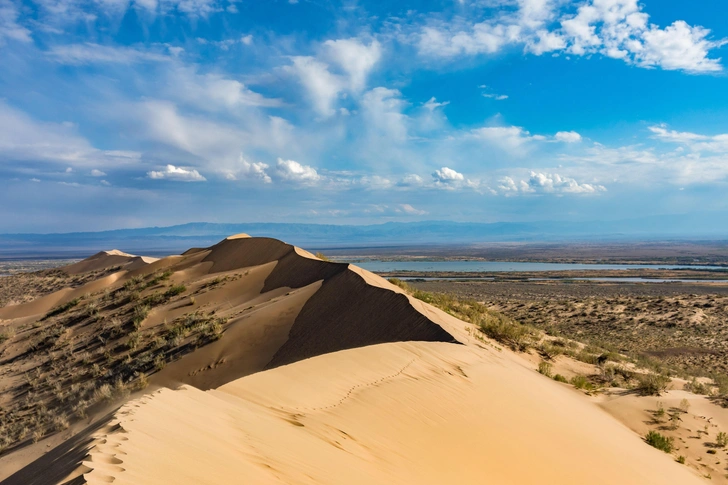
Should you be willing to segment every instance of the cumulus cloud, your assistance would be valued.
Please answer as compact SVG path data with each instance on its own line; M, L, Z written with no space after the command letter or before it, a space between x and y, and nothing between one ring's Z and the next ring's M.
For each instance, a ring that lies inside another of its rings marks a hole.
M281 180L305 184L311 184L317 182L322 178L313 167L301 164L293 160L285 160L281 158L278 158L276 169L276 174Z
M206 181L206 178L201 175L197 170L183 167L179 167L169 164L162 170L158 171L150 171L146 173L148 177L155 180L164 179L185 182L199 182Z
M563 131L555 133L554 137L556 141L568 143L575 143L579 142L583 139L580 134L574 131Z
M575 179L555 173L546 173L531 171L528 180L516 180L511 177L505 177L499 180L498 189L506 195L520 193L574 194L592 194L607 191L606 187L597 184L579 183Z
M97 169L94 169L90 171L91 176L97 177L101 177L106 176L106 173L102 171Z
M642 11L643 6L636 0L589 0L581 3L575 12L561 2L545 0L518 0L515 12L505 7L493 18L472 24L461 18L453 19L450 23L432 22L421 29L417 39L419 50L424 56L451 57L463 55L493 54L510 45L522 45L525 51L538 55L550 52L564 52L579 56L599 54L646 68L658 67L667 70L682 70L693 74L722 71L721 58L710 57L712 51L725 44L726 40L712 40L710 30L700 26L692 26L681 20L676 21L664 28L650 23L648 14Z
M448 184L449 183L460 182L464 181L464 175L454 170L447 167L443 167L440 169L435 171L432 175L433 178L436 182Z
M261 162L249 162L241 153L239 159L239 160L233 169L224 172L225 178L229 180L237 180L241 178L262 180L265 183L271 183L272 181L271 177L267 174L268 165Z

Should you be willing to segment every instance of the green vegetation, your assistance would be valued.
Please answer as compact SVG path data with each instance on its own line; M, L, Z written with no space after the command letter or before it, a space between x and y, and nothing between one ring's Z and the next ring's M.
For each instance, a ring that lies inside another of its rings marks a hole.
M646 443L654 447L667 453L671 453L674 448L674 441L672 437L667 437L655 431L649 431L645 437Z
M639 393L644 396L660 396L665 391L670 380L668 376L657 374L637 374L636 377L638 384L635 389Z
M577 375L571 379L571 383L576 389L580 389L588 391L591 391L595 389L595 387L585 376L581 375Z
M686 458L684 457L685 456L679 455L676 461L681 464L685 464L686 462Z
M725 448L728 444L728 435L724 432L719 432L717 435L716 440L716 444L721 448Z
M171 298L184 292L187 290L186 286L185 286L181 284L179 285L173 285L168 288L164 294L165 298Z
M568 380L564 376L560 374L557 374L553 376L553 379L558 382L567 383L568 383Z
M315 255L319 260L330 262L331 260L321 252L317 252Z
M550 363L546 362L540 362L538 368L538 372L547 377L552 377L552 366Z

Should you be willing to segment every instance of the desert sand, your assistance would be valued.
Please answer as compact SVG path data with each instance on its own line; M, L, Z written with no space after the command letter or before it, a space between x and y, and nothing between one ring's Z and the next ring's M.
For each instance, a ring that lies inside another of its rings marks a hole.
M124 370L150 352L162 357L165 365L143 370L150 373L148 388L91 405L87 418L75 422L60 436L56 434L0 458L2 484L89 483L150 484L183 483L337 484L342 483L433 484L466 483L518 484L704 484L700 471L676 463L673 456L645 445L631 418L621 416L603 399L595 399L536 373L532 362L483 338L473 338L473 327L407 294L385 280L352 265L322 261L307 252L275 240L238 235L207 249L193 249L181 255L154 261L117 252L100 253L70 268L70 272L96 271L119 265L119 270L76 288L67 288L27 303L0 308L0 325L15 332L2 349L0 384L7 409L17 405L14 393L28 392L18 376L42 365L41 357L27 358L26 332L34 332L32 322L67 326L74 338L67 361L74 364L73 352L85 352L85 359L98 359L118 381L139 379ZM98 348L94 333L105 331L106 320L129 318L133 304L120 296L127 282L133 283L139 301L157 301L135 329L142 346ZM192 313L211 315L223 322L216 339L204 339L191 332L181 339L151 344ZM76 297L88 302L84 310L69 309L70 316L43 317ZM169 269L169 280L140 285L142 280ZM162 298L163 291L184 284L180 294ZM117 364L111 348L121 349ZM53 347L42 358L54 358Z

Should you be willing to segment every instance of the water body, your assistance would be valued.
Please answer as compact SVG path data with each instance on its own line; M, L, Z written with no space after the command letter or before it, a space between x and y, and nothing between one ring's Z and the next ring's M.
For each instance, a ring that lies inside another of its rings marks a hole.
M402 271L425 272L429 271L438 272L534 272L544 271L613 270L646 269L677 269L714 270L722 268L711 266L696 266L653 264L632 265L626 264L596 264L517 262L462 261L440 261L436 262L414 261L368 261L354 264L373 272L389 272Z
M728 279L720 280L716 280L708 279L704 280L698 279L668 279L650 278L628 277L623 278L617 277L593 277L591 278L527 278L522 280L508 281L511 282L541 282L545 281L560 282L581 282L585 281L596 282L629 283L718 283L728 284ZM465 277L402 277L402 281L441 281L445 280L458 281L493 281L496 279L492 277L475 278L469 279Z

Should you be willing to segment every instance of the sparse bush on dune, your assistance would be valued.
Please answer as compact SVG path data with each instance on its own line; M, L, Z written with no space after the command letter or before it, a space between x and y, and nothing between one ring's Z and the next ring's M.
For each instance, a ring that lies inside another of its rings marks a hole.
M165 297L170 298L171 298L180 294L186 291L187 289L185 285L180 284L178 285L173 285L168 288L164 294Z
M645 441L650 445L654 447L667 453L671 453L674 448L674 439L671 437L667 437L663 435L656 431L649 431L645 437Z
M547 377L552 377L552 366L549 362L542 361L541 363L540 361L538 368L538 372Z
M317 252L315 255L319 260L330 262L331 260L321 252Z
M635 388L635 390L644 396L660 396L666 389L670 381L669 377L664 375L648 373L650 374L637 374L636 377L638 384Z
M564 383L568 383L568 381L565 377L560 374L557 374L553 376L553 379L558 382Z

